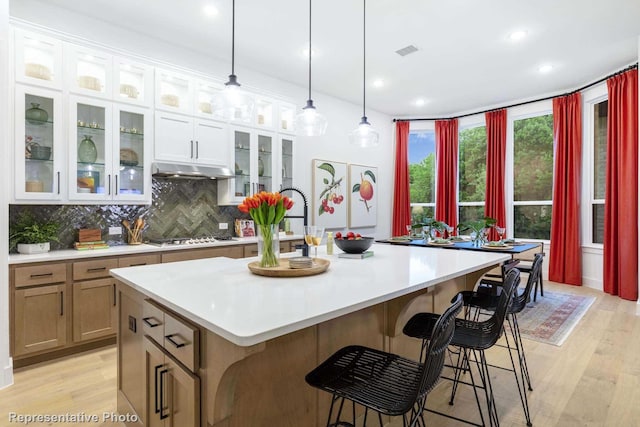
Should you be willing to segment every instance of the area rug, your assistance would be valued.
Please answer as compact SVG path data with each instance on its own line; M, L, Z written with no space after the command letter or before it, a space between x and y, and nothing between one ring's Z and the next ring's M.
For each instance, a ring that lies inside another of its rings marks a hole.
M529 303L522 312L517 315L521 334L523 338L554 345L561 346L574 328L595 300L596 297L566 294L557 292L545 291L544 296L538 296L537 301Z

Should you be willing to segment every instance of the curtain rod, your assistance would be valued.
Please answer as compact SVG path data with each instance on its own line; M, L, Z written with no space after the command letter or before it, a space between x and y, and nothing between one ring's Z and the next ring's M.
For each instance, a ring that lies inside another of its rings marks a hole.
M425 121L448 120L456 118L462 118L485 113L529 104L542 101L553 99L557 97L570 95L582 91L598 84L610 78L628 71L639 67L637 62L621 70L615 72L609 75L573 91L559 95L555 95L533 100L513 104L481 111L455 116L440 118L420 118L400 119L394 118L392 122L419 121Z

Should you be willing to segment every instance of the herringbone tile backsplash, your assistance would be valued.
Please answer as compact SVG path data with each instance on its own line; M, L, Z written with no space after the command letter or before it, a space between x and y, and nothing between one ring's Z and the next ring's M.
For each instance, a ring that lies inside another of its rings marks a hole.
M142 239L170 237L192 237L210 235L233 235L233 223L236 218L249 218L240 213L236 206L217 206L217 182L212 180L179 180L153 179L151 205L9 205L9 220L12 225L23 211L30 211L36 219L52 220L60 224L59 237L60 243L52 242L52 249L71 248L77 237L77 228L101 228L102 237L112 245L126 244L126 230L119 236L108 236L109 227L121 227L121 220L126 219L132 221L141 216L146 221ZM225 222L229 224L228 230L219 230L218 224Z

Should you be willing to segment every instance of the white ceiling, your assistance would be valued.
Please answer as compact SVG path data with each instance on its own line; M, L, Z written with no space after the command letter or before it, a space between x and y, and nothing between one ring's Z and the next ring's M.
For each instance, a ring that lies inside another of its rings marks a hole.
M368 0L367 8L367 107L397 117L448 116L575 89L637 61L640 30L640 0L484 0ZM230 61L231 29L231 0L32 0L67 8L223 61ZM308 42L308 0L236 0L236 67L254 70L307 87L307 64L301 52ZM358 104L362 104L362 31L363 3L359 0L316 0L313 4L313 89ZM220 12L216 18L206 18L201 11L205 3L214 4ZM528 31L527 37L518 43L511 42L507 35L517 29ZM410 44L415 45L419 51L402 58L394 52ZM542 75L537 68L546 62L554 66L551 72ZM386 85L380 89L370 86L374 78L382 78ZM418 97L427 101L422 108L412 104ZM239 82L251 85L238 73Z

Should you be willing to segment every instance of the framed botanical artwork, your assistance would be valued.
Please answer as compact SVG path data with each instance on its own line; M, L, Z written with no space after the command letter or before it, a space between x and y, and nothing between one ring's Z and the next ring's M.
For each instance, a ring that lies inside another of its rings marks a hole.
M312 164L312 202L313 225L322 226L328 228L345 228L347 224L347 204L346 200L347 196L347 167L346 163L324 160L313 159Z
M349 228L364 227L372 227L377 225L377 186L378 176L377 167L350 164L348 173L349 179Z

